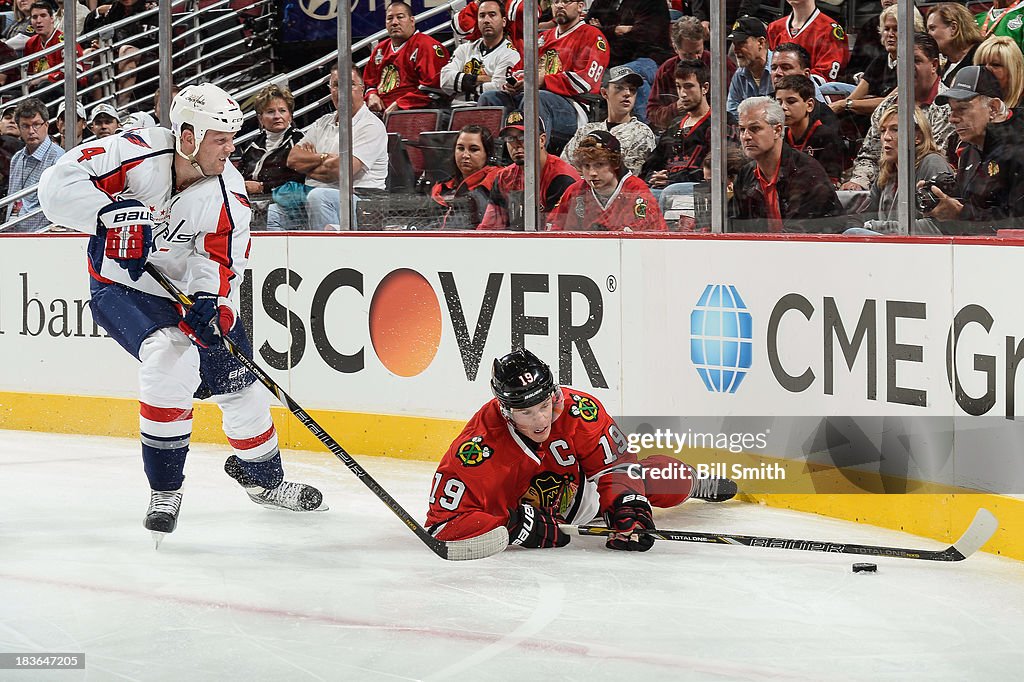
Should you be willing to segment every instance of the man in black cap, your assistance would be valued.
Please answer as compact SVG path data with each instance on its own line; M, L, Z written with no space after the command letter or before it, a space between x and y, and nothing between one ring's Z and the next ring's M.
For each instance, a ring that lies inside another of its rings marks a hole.
M645 160L655 147L656 139L650 127L633 115L639 90L643 83L642 77L627 66L615 66L605 72L600 93L607 103L608 116L604 121L587 123L580 127L566 146L561 155L562 159L572 163L579 143L591 132L597 130L607 131L614 135L622 145L625 164L634 175L639 175Z
M758 18L744 16L737 20L727 38L732 43L737 62L739 66L730 83L727 102L727 111L730 116L736 117L740 102L748 98L758 96L771 96L774 92L771 76L772 55L767 46L767 28Z
M524 230L524 200L525 126L522 111L515 110L506 115L505 125L498 134L505 140L507 150L513 162L498 173L492 186L489 202L478 230ZM541 212L545 213L553 209L567 188L581 178L573 167L557 156L548 153L545 149L547 137L543 120L538 118L538 131L540 143L537 196Z
M986 67L969 65L958 72L950 89L936 97L937 104L950 104L950 120L961 140L957 150L958 161L957 184L959 199L949 196L937 187L931 186L927 188L938 200L936 207L926 215L941 221L952 221L940 224L945 233L986 234L1001 228L1017 227L1024 214L1024 120L1006 107L998 81Z

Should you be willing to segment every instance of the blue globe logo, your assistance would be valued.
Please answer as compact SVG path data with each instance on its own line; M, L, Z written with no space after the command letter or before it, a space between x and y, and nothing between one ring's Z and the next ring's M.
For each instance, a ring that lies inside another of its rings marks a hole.
M731 285L708 284L690 315L690 344L691 360L707 389L712 392L723 393L735 393L752 365L752 317L735 287Z

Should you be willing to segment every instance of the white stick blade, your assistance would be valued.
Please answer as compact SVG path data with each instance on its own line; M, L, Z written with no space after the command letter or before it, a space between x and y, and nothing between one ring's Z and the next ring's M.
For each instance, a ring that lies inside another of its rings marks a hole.
M992 536L998 528L998 520L990 511L984 508L980 508L971 524L961 537L952 546L965 557L969 556L979 550Z
M509 541L508 531L503 525L479 536L470 539L444 542L447 548L447 559L456 561L463 560L473 560L488 557L503 551L508 545Z

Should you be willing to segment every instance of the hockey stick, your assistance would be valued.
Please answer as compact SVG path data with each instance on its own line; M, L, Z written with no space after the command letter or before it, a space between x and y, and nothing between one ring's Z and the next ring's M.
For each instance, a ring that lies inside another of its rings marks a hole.
M442 541L435 538L386 491L381 487L365 469L354 459L259 366L238 349L237 345L225 335L222 340L227 350L270 391L276 396L284 406L366 485L422 542L441 558L448 560L466 560L483 558L503 551L509 544L507 528L502 526L470 539L455 541ZM192 305L192 300L150 263L146 263L145 270L178 302L187 309Z
M961 561L974 553L989 540L998 527L998 521L992 513L983 508L978 510L970 526L956 542L945 550L925 550L821 541L689 531L657 530L640 532L662 540L715 544L743 545L757 547L862 555L950 562ZM607 536L613 534L614 530L604 527L561 524L563 532L589 536Z

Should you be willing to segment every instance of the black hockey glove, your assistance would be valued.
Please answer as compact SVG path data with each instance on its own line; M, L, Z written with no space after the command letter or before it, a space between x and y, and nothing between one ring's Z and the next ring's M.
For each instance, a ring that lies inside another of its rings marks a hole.
M510 511L507 526L509 531L510 545L517 545L527 548L538 548L561 547L569 543L570 537L558 528L558 520L551 511L523 503Z
M201 347L205 348L219 343L221 337L229 332L234 325L235 316L233 311L226 299L210 293L200 292L193 295L193 303L178 326L192 341Z
M605 515L606 524L611 529L617 531L615 535L610 536L606 543L607 548L616 550L633 551L647 551L653 546L655 538L649 535L635 532L639 530L655 530L651 508L647 498L639 494L627 493L620 496Z

